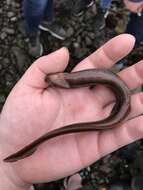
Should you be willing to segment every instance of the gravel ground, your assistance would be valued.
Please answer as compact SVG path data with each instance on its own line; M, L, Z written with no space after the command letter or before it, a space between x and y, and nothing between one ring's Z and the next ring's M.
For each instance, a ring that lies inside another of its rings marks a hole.
M100 31L98 29L101 22L100 18L96 14L96 7L94 6L87 11L84 15L78 18L72 15L71 5L68 0L56 1L56 17L66 30L68 38L64 41L57 40L45 32L41 33L41 41L44 42L44 55L64 46L68 47L71 55L70 63L67 69L69 71L81 60L95 50L106 41L117 34L122 33L125 29L128 17L128 13L122 10L118 2L115 7L114 5L106 23L108 27ZM23 33L22 26L23 21L21 9L21 1L1 0L0 9L0 80L0 107L1 109L8 94L14 85L25 71L32 63L34 59L28 55L27 48L27 43ZM95 190L97 189L104 190L109 189L109 184L110 184L117 180L128 181L134 176L143 174L143 165L142 161L143 151L142 141L138 141L107 156L81 172L84 174L83 181L84 184L90 184ZM142 53L143 47L134 50L132 54L125 59L126 66L131 65L138 60L142 58ZM37 185L36 188L42 190L49 189L63 189L62 185L63 179L54 183L42 184Z

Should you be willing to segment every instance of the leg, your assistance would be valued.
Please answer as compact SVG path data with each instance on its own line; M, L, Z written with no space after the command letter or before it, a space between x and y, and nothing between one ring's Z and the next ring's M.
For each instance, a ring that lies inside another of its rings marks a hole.
M112 0L101 0L100 2L100 6L102 9L106 9L110 7Z
M23 5L23 9L25 20L25 28L28 35L29 35L33 33L37 33L38 31L38 27L40 23L43 18L45 9L47 6L48 0L24 0Z
M53 0L48 0L48 2L44 12L44 20L46 20L50 22L53 21L54 17L54 5Z
M127 26L126 32L135 36L136 40L137 45L138 44L142 41L143 41L143 12L141 16L136 15L138 14L131 13L129 22Z
M44 13L43 20L39 26L39 27L41 30L49 32L50 34L56 38L63 40L66 38L66 32L63 27L58 24L54 19L54 7L53 0L48 0L48 3L46 5L46 9L45 7Z
M74 16L78 16L76 17L83 15L85 11L95 3L95 1L93 0L71 0L73 1L73 5L72 10L74 11L72 11Z
M40 42L38 31L39 30L38 27L42 19L43 19L44 13L48 0L24 0L23 5L23 9L25 20L25 28L27 35L29 39L28 50L30 55L31 55L36 58L42 55L43 51L43 47L41 43Z
M104 29L106 25L106 22L105 21L107 17L109 12L108 11L109 8L111 4L112 0L101 0L99 3L98 1L96 5L97 9L97 12L95 22L96 29L97 27L99 30L99 31Z

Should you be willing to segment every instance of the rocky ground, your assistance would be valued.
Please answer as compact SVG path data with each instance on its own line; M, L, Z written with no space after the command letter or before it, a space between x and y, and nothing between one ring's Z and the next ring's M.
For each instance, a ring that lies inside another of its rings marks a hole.
M72 15L71 5L68 0L61 0L56 3L56 16L66 30L68 38L64 41L61 41L54 38L49 34L45 33L41 33L41 41L44 42L44 55L64 46L68 47L71 55L70 63L67 70L71 70L79 61L94 51L107 40L116 35L123 32L125 29L128 17L128 13L122 9L121 3L116 3L114 4L106 21L107 27L100 31L99 30L99 26L101 25L102 21L100 17L96 15L96 6L94 6L87 11L83 16L77 18ZM34 59L28 55L27 44L23 31L22 25L23 21L21 7L21 0L1 0L0 9L0 81L0 108L2 108L7 96L14 85L25 71L32 63ZM90 184L95 189L105 190L110 188L109 185L115 181L120 179L121 181L130 182L130 179L134 176L143 174L143 165L142 161L143 151L142 141L139 141L107 156L94 164L87 169L82 171L84 184ZM125 59L126 66L130 65L142 58L142 47L137 48L134 50L132 54ZM62 185L63 181L61 180L53 183L36 185L37 189L63 189Z

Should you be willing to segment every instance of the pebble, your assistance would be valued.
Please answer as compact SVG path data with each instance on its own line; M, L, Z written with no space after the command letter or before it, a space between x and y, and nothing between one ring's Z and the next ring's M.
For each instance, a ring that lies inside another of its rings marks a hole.
M8 18L10 18L14 16L16 14L13 12L8 12L7 14Z
M7 34L13 35L15 32L15 30L11 28L6 28L5 31Z
M9 5L11 4L11 0L6 0L6 4Z
M13 22L17 21L17 17L12 17L9 19Z
M69 27L66 32L67 37L71 37L74 33L73 27Z
M2 32L0 35L0 37L3 41L7 36L6 32Z
M90 39L95 39L95 33L91 32L89 32L88 35Z
M0 95L0 104L4 103L5 101L5 96L4 95Z
M85 41L87 45L88 46L92 45L92 41L87 35L85 38Z
M80 47L79 43L75 42L74 41L73 45L75 48L79 48Z

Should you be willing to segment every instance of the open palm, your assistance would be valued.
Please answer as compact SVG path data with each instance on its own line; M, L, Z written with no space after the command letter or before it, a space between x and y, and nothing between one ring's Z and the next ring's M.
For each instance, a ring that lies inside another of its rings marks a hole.
M1 115L1 121L0 142L0 146L5 147L2 152L3 158L15 152L31 142L45 133L52 130L72 123L98 120L106 117L110 110L110 106L106 109L104 109L104 105L108 104L113 98L112 93L100 85L91 90L86 88L70 90L47 88L48 84L44 81L46 74L63 71L67 65L69 57L68 52L65 48L63 48L47 56L45 56L37 60L27 71L11 92L6 102ZM142 127L143 117L139 117L127 122L122 126L108 131L71 134L57 137L40 145L38 149L33 155L15 163L12 163L11 166L14 170L15 174L19 176L24 181L30 183L46 182L58 179L70 175L94 162L103 156L113 151L126 144L130 143L143 136L143 131ZM90 68L110 68L115 63L129 53L132 49L134 45L134 39L131 35L124 34L112 39L95 52L78 64L74 70L82 70ZM132 89L143 83L143 62L140 62L129 68L119 73L119 74L129 87L131 89ZM139 93L132 96L131 111L130 115L137 115L141 114L143 110L142 102L143 94Z

